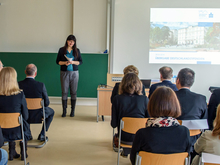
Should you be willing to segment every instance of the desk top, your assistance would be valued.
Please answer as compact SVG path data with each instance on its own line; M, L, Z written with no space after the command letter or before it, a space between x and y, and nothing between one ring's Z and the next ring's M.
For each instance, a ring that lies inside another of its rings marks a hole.
M100 91L112 91L114 89L109 87L106 88L102 87L98 87L97 90Z

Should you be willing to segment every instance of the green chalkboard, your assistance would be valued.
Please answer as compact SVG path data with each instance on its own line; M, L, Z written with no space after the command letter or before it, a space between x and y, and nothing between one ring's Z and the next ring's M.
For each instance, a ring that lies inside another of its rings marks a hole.
M56 59L57 53L38 53L16 52L0 52L0 58L5 66L10 66L15 68L18 74L18 81L22 80L26 77L24 71L27 64L33 63L37 66L38 70L37 76L35 79L38 81L45 83L47 90L49 96L61 96L60 77L60 66L55 63ZM77 93L77 97L86 97L97 98L97 87L100 83L105 84L107 80L108 62L108 54L82 54L83 64L79 66L79 80Z

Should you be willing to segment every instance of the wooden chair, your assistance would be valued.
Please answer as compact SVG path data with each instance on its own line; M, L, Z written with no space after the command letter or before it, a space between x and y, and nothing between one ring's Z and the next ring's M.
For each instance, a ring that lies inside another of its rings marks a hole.
M146 124L148 118L135 118L127 117L123 117L121 120L120 125L119 136L118 153L118 158L117 165L119 165L120 153L120 148L132 148L132 145L122 144L121 141L121 131L123 130L125 132L132 134L136 134L137 131L141 128L145 128Z
M29 144L26 146L31 147L40 148L44 146L47 142L46 135L46 128L45 117L45 113L44 100L41 98L26 98L27 106L29 112L29 116L28 123L33 124L35 124L42 123L43 120L43 124L44 130L45 139L43 143L38 145L31 145ZM43 108L43 119L42 116L41 112Z
M208 126L207 119L201 119L197 120L179 120L177 121L181 124L180 125L186 126L189 130L190 132L190 136L193 136L198 135L202 133L204 129L208 129Z
M23 142L23 147L24 161L24 165L29 165L29 163L26 163L26 159L25 144L24 136L23 123L23 119L21 114L19 113L0 113L0 125L2 129L8 129L18 127L20 126L21 127L21 131L22 139L14 139L15 141L18 140Z
M136 160L136 161L135 165L189 165L190 163L190 159L187 152L180 153L168 154L159 154L146 152L144 151L140 151L138 155L137 153Z
M220 165L220 155L216 155L207 153L201 153L201 155L199 165Z

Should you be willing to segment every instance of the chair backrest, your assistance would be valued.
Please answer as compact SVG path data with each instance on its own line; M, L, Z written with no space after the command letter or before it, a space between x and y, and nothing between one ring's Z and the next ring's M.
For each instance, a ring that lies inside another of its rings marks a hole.
M220 155L216 155L208 153L203 153L201 154L200 163L202 165L220 165Z
M121 129L126 132L133 134L137 134L136 133L140 128L144 128L146 127L146 123L148 118L135 118L127 117L123 117L121 121L123 122L121 123L122 125Z
M1 128L14 128L20 126L19 119L20 113L0 113L0 124Z
M146 152L141 150L137 156L136 165L187 165L188 163L188 153L186 152L181 153L167 154L159 154Z
M26 98L27 106L27 107L29 111L29 117L27 121L29 121L27 122L31 124L36 123L42 123L42 115L41 110L45 108L43 106L43 102L42 98Z
M27 106L28 110L34 110L42 108L42 105L41 104L42 98L26 98Z
M197 120L179 120L177 121L181 124L180 125L186 126L189 130L190 132L190 136L194 136L199 134L203 131L200 130L208 129L208 126L207 119L201 119Z

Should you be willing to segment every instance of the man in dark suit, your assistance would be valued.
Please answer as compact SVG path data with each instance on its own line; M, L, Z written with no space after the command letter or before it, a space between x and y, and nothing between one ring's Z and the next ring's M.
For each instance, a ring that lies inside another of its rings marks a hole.
M162 82L155 84L151 85L149 92L149 94L148 98L150 99L150 97L154 91L158 86L167 86L174 90L175 91L177 91L178 90L176 86L176 85L171 82L171 78L173 77L173 72L172 68L165 66L159 69L160 75L160 79Z
M209 101L208 108L208 119L209 129L212 130L213 128L213 122L216 116L216 113L217 107L220 103L220 89L215 89L212 94Z
M176 119L180 120L184 120L203 119L207 119L207 108L206 97L200 94L195 93L190 91L191 86L193 85L194 81L195 74L194 71L188 68L184 68L179 71L176 82L176 85L179 90L175 92L180 103L181 108L182 112L181 116ZM193 160L193 158L196 154L193 147L196 141L200 136L201 135L194 135L196 136L191 136L191 146L192 144L191 153L191 157Z
M26 73L26 78L22 81L19 82L19 86L21 90L22 88L24 92L26 98L41 98L44 100L45 112L46 131L48 131L50 125L53 119L54 114L54 110L52 108L48 107L50 102L47 94L46 88L44 84L44 83L39 82L34 79L36 77L37 73L37 68L34 64L30 64L26 66L25 75ZM38 140L43 141L44 141L44 136L45 136L44 132L44 128L43 126L40 135L39 133ZM48 137L45 138L48 139ZM43 112L42 115L43 117Z
M194 71L188 68L184 68L179 71L176 82L176 85L178 89L178 91L176 91L176 94L180 103L182 111L182 112L181 116L176 119L180 120L184 120L203 119L207 119L208 115L207 112L207 108L206 97L200 94L195 93L190 91L191 86L193 85L194 81L195 74Z

